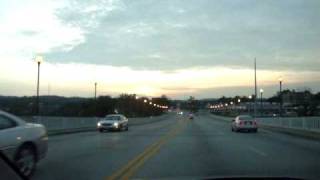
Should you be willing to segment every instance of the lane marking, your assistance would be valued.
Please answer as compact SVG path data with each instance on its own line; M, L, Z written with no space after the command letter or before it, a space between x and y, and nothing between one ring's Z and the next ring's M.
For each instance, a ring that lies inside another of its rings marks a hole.
M181 123L176 124L176 126L169 131L166 135L162 136L159 140L155 142L151 145L147 147L144 151L137 156L131 160L124 166L118 170L110 176L105 178L106 179L110 180L117 179L130 179L139 168L149 159L156 154L165 143L172 138L182 131L186 121L178 121Z
M261 156L265 156L266 158L267 154L266 153L257 149L253 147L249 147L250 150L260 155Z

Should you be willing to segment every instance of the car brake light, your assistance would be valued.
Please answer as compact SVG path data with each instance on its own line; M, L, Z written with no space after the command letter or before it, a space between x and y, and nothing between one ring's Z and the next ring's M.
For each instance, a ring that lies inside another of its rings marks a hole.
M239 125L242 125L243 123L243 121L239 121Z
M254 125L257 125L257 122L255 121L253 121Z

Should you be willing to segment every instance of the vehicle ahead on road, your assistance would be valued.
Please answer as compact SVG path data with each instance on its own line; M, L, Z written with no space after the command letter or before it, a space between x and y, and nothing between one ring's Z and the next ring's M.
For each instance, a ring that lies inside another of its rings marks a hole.
M231 126L231 130L236 132L244 130L248 131L257 132L258 130L258 128L256 120L252 117L248 115L239 115L241 116L237 116L234 120L232 120Z
M194 118L194 114L193 113L189 113L188 116L189 119L193 120Z
M30 177L33 173L35 171L37 162L46 156L48 147L48 139L47 132L44 126L40 124L27 123L20 118L0 110L0 150L14 163L24 176Z
M119 131L124 130L128 131L128 120L124 115L118 114L111 114L109 115L108 115L102 120L97 123L97 128L99 132L103 132L105 130L117 130Z

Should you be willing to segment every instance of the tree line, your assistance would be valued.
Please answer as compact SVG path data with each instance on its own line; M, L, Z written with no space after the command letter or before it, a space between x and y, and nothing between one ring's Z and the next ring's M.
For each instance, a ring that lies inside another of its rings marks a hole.
M145 97L141 97L137 98L137 96L133 94L122 94L118 97L104 96L100 96L96 98L66 97L56 96L40 96L39 111L40 109L39 115L46 116L92 117L92 116L103 117L108 114L119 113L123 114L129 117L141 117L161 115L166 109L157 107L150 105L149 102L164 106L170 106L170 101L164 94L160 97L150 98ZM9 96L0 96L0 109L20 116L33 116L38 115L35 113L36 107L36 97L34 96L15 97ZM146 100L148 103L144 102Z

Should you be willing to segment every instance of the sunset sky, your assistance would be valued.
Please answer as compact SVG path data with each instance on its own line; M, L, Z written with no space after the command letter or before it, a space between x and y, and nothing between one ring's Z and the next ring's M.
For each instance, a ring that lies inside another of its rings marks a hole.
M311 88L315 92L320 91L320 1L316 0L205 0L170 0L166 1L140 0L97 0L93 1L71 0L37 0L19 1L0 1L0 95L36 95L37 64L34 60L36 55L42 55L44 59L41 68L40 95L78 96L87 97L93 96L94 82L98 82L98 94L115 96L121 93L132 93L149 96L167 95L172 98L184 98L191 95L201 98L252 94L254 89L253 62L257 58L259 88L264 88L266 97L275 94L278 89L278 77L284 79L284 88L297 89Z

